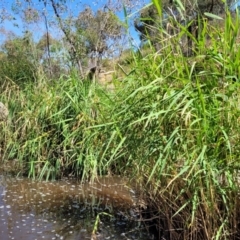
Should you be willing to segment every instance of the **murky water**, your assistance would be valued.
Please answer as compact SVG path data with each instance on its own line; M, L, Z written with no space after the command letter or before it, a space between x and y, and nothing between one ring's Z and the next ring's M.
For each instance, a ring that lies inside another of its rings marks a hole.
M137 200L134 192L122 179L117 177L111 178L102 178L92 184L86 184L82 185L73 181L39 182L27 179L15 178L0 175L0 239L6 240L11 239L21 240L48 239L67 239L65 240L96 239L136 239L141 240L152 239L152 237L140 223L136 219L137 212L133 209L136 208ZM92 234L96 218L100 212L100 220L96 234Z

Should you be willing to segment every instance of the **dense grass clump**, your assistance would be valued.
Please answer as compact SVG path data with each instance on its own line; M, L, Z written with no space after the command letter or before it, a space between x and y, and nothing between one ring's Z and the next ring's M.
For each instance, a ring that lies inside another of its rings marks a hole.
M197 38L191 36L195 46L195 56L187 57L183 54L184 50L178 41L187 31L184 27L173 37L166 39L161 31L159 35L162 48L157 53L149 48L149 52L146 56L133 58L131 62L132 73L118 84L114 92L110 92L102 87L86 81L80 81L75 74L55 82L49 82L43 78L36 84L28 85L21 89L9 82L4 83L0 100L8 104L10 115L7 123L0 123L1 132L0 139L2 160L16 163L20 172L34 178L47 179L71 175L86 180L105 174L117 174L137 180L141 187L141 194L147 196L149 206L159 218L158 227L166 239L236 239L240 238L239 227L239 185L240 127L239 122L240 116L239 81L240 51L238 45L238 20L227 13L224 26L220 29L208 23L204 23L201 37Z
M35 178L51 177L56 178L64 175L73 174L87 177L93 174L97 174L96 169L94 169L97 153L89 149L94 148L94 141L97 141L97 137L91 129L91 127L96 125L97 113L99 120L101 116L97 112L100 105L104 105L104 98L108 101L110 101L102 90L90 85L89 82L83 82L75 77L69 76L68 80L59 79L59 81L50 83L44 80L37 85L29 85L22 90L18 89L10 90L12 86L8 85L5 96L2 100L7 103L12 115L6 125L2 125L4 134L1 137L3 153L3 159L16 159L21 166L23 173Z

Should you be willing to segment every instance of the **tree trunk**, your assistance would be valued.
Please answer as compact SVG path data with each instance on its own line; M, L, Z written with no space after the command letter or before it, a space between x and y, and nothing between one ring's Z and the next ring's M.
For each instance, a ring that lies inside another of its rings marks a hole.
M79 72L81 77L83 78L84 76L82 65L80 60L77 55L77 50L74 43L71 39L68 33L68 31L64 25L60 16L57 10L57 8L56 4L54 0L50 0L52 6L55 14L59 22L61 30L62 30L65 36L71 47L71 51L69 51L69 53L73 61L75 61L78 67Z

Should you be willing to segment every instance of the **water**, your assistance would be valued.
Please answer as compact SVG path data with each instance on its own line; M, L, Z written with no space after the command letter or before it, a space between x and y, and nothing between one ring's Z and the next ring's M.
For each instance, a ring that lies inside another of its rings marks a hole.
M137 220L137 199L132 188L126 185L125 181L118 177L102 178L91 184L80 184L70 180L51 182L39 182L28 179L20 178L14 178L0 175L0 239L6 240L11 239L22 240L47 239L62 239L66 240L95 239L101 240L114 239L133 239L144 240L153 238ZM98 225L98 230L93 234L94 225L100 212L100 221Z

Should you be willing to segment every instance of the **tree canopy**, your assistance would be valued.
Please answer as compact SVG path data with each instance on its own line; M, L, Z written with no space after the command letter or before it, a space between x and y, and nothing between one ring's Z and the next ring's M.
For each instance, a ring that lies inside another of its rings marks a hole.
M51 75L54 67L57 63L65 68L77 68L82 78L89 67L89 62L95 61L95 64L100 65L103 57L113 58L124 46L123 42L125 37L125 30L124 25L119 19L116 14L119 9L121 1L117 1L116 4L107 3L93 10L90 6L81 6L76 2L71 2L72 6L65 0L40 0L36 1L28 0L19 0L11 6L12 11L7 12L10 14L0 15L1 20L4 22L5 20L12 21L16 27L20 28L20 24L26 29L30 31L31 25L42 30L33 32L32 40L35 50L35 59L31 59L35 63L41 63L46 71ZM5 32L6 40L7 44L10 45L9 34L3 27L0 32ZM133 7L137 4L132 1L123 1L125 6ZM61 60L56 58L57 53L61 52L62 56ZM27 52L33 53L29 44L28 49L24 48ZM12 36L11 41L17 41L18 36ZM41 31L41 36L36 37L36 33L40 34ZM17 18L22 20L16 22ZM13 52L17 52L16 47ZM76 7L73 10L74 3ZM7 55L9 56L9 51Z

